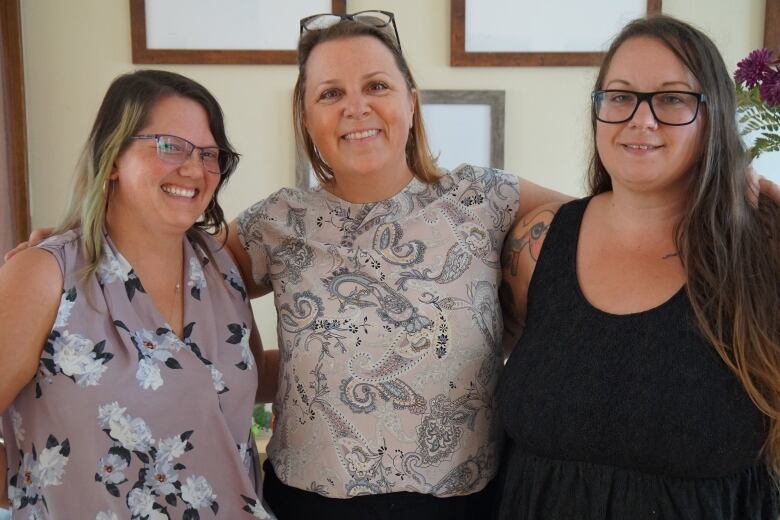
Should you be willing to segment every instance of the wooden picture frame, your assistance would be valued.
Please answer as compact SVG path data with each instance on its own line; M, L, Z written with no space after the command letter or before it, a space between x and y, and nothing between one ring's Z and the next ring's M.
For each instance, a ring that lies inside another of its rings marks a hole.
M0 144L4 149L0 155L4 163L1 167L7 170L10 200L10 209L13 245L27 240L30 230L29 189L27 159L27 141L22 42L22 29L20 0L8 0L0 4L0 80L2 84L0 91L3 107L1 111L6 132L2 132L4 142Z
M283 65L296 64L296 49L194 49L148 48L147 29L146 0L129 0L130 4L131 35L132 47L132 63L137 64L264 64ZM331 13L346 14L346 0L331 0Z
M505 91L500 90L421 90L420 95L420 103L424 114L424 122L429 143L434 156L439 156L439 165L450 170L463 162L503 169L504 162ZM296 149L296 162L295 185L301 189L307 189L314 186L317 181L307 157L302 151ZM429 107L438 109L437 117L432 117L434 112L426 111ZM468 156L477 146L475 155ZM453 117L456 118L463 117L453 124Z
M764 35L764 47L775 51L776 52L780 52L780 0L766 0L765 22Z
M429 145L434 156L439 156L440 166L451 169L462 163L467 163L503 169L504 164L505 94L504 90L422 90L420 97ZM439 108L445 108L444 113ZM432 110L436 106L436 113Z
M483 51L478 52L466 50L466 0L451 0L451 39L450 60L451 66L595 66L600 64L605 53L598 51L568 52L551 51L547 52ZM660 14L662 0L646 0L647 14ZM497 16L507 18L506 13L498 13ZM581 0L570 0L579 4ZM584 28L589 25L583 24ZM603 37L608 38L609 34Z

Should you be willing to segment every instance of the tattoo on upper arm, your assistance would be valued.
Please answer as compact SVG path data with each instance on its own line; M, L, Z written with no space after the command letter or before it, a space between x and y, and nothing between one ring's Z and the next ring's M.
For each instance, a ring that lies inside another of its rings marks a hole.
M520 237L510 236L506 239L503 250L502 259L502 265L504 269L508 269L514 277L518 274L519 264L522 255L528 255L534 263L537 261L543 240L549 229L554 212L550 210L543 210L521 224L521 230L525 231Z

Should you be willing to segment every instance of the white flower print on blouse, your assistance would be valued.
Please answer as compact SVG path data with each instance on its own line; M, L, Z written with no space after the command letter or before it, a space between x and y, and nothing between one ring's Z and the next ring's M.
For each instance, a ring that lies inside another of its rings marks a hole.
M153 507L155 503L154 498L149 490L142 488L135 488L129 493L127 502L130 509L130 511L134 518L150 517L154 511Z
M223 378L223 374L212 364L207 366L210 371L214 388L218 393L224 393L227 389L226 385Z
M128 261L118 251L116 254L109 248L105 248L101 261L96 271L96 275L101 286L115 282L122 281L129 301L132 301L136 291L146 293L142 285Z
M250 443L246 442L247 443L241 443L237 445L239 452L239 456L242 461L244 466L248 473L250 472L251 468L252 453Z
M109 248L105 248L103 255L96 271L96 274L101 285L106 285L115 281L120 281L125 282L129 280L129 276L132 271L132 268L129 263L121 254L116 255Z
M115 485L123 483L127 481L124 471L128 468L127 462L121 457L115 454L109 454L102 457L101 458L98 463L98 470L97 472L102 482Z
M200 291L207 286L207 284L204 273L199 260L196 256L191 256L189 262L189 278L187 285L191 288L190 293L195 299L200 300Z
M223 274L223 278L228 282L230 286L241 294L242 299L246 300L247 295L245 286L240 274L236 268L231 267L228 274Z
M181 365L174 357L185 345L170 329L161 328L154 331L143 329L133 332L121 321L117 320L113 323L128 333L133 344L137 349L139 360L136 372L136 380L141 388L155 390L159 389L164 383L159 363L163 364L170 369L182 369Z
M113 401L98 408L98 423L114 444L101 459L94 480L103 483L108 493L117 498L126 492L126 502L133 519L170 518L169 508L184 507L183 519L199 520L198 509L208 507L217 515L219 504L210 484L203 476L181 474L188 468L175 460L194 447L189 441L194 431L186 431L177 436L155 440L144 419L126 414L126 408ZM142 463L137 478L133 475L125 475L134 456ZM135 482L128 491L130 479Z
M42 491L48 487L60 485L69 459L70 451L69 439L64 439L61 444L53 435L49 435L44 449L39 454L33 443L31 453L24 453L19 465L18 472L10 477L8 481L8 492L13 511L20 511L30 507L26 512L29 518L43 518L43 508L47 505Z
M263 520L271 520L272 518L265 510L259 502L259 501L253 498L248 497L241 495L242 499L247 503L243 508L243 510L251 514L255 518Z
M61 374L67 377L82 387L95 386L99 384L103 374L107 369L106 365L113 357L112 353L104 352L105 346L105 339L95 343L90 339L78 334L71 334L67 331L60 332L54 329L49 336L39 363L40 369L36 378L36 397L40 397L42 392L41 383L50 384L54 376Z
M39 454L37 464L38 479L40 487L44 488L61 484L62 478L68 458L62 454L61 446L55 441L51 447L47 447Z
M66 331L53 338L52 345L53 351L52 360L61 373L66 376L74 378L80 387L93 386L98 384L107 367L103 364L103 359L98 359L95 351L96 345L89 339L77 334L70 334ZM106 354L111 358L113 354ZM105 342L100 342L102 347Z
M186 450L188 444L186 440L182 440L180 436L176 436L161 440L158 444L158 456L166 460L171 460L180 457Z
M231 344L239 345L242 350L241 354L243 360L235 365L235 366L242 370L252 369L254 366L254 358L249 345L249 338L250 330L244 322L240 325L236 323L231 323L227 327L231 335L226 341Z
M62 328L66 326L70 317L71 311L76 302L77 292L75 286L67 291L64 291L61 297L55 322L52 328Z
M145 389L157 390L163 383L159 367L153 361L146 359L141 359L138 364L138 367L136 373L136 378L140 386Z
M152 490L153 493L158 496L164 496L172 494L176 492L179 479L178 474L174 469L172 464L168 460L161 458L150 464L145 467L146 471L146 477L144 482L144 486Z
M114 512L110 511L105 511L107 512L100 511L96 516L95 520L119 520L118 516Z
M16 407L11 406L10 411L12 426L14 434L17 444L21 445L25 438L26 432L22 424L22 417L20 413L14 408Z
M138 350L139 354L148 360L161 361L171 368L181 368L178 363L172 356L182 348L182 343L168 329L162 334L158 334L154 331L144 329L131 333L131 339Z
M211 507L217 497L207 480L202 476L189 476L181 487L181 497L191 508L196 509Z
M122 447L130 451L134 451L145 452L149 450L154 442L151 432L143 419L139 418L133 418L129 415L124 413L126 408L120 407L117 402L99 406L98 420L101 427L108 430L106 433Z

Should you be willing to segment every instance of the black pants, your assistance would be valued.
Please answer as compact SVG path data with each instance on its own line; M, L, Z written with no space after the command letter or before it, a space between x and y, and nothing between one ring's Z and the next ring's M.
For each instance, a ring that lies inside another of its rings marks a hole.
M482 491L469 495L444 498L439 498L426 494L410 492L399 492L377 495L365 495L348 499L330 498L286 485L278 479L270 462L266 461L263 466L264 474L263 497L279 520L480 520L493 518L494 508L496 504L494 491L496 487L493 481Z

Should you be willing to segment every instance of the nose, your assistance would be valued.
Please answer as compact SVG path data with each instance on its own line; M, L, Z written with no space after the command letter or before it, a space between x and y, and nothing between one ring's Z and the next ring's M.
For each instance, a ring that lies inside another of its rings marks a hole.
M365 117L371 110L371 108L367 98L363 93L354 93L352 94L347 94L345 98L344 112L344 116L348 118L355 118L357 119Z
M657 127L657 121L652 111L649 99L645 99L640 102L634 114L629 123L632 126L644 128L653 128Z
M205 167L201 158L201 150L197 148L194 148L187 159L180 165L179 169L181 176L197 178L203 176L205 173Z

